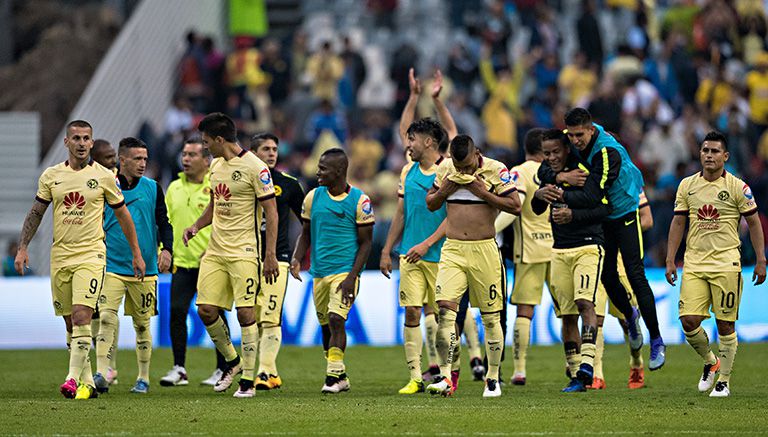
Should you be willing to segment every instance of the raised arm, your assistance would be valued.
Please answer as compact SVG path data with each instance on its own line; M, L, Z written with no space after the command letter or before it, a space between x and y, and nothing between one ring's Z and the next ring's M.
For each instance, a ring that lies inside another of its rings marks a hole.
M421 85L419 80L415 78L414 68L409 69L409 80L410 94L405 106L401 115L399 130L401 140L404 145L407 141L407 135L406 133L409 126L413 123L415 116L416 108L421 90Z
M33 204L24 221L19 239L19 244L14 264L15 269L20 275L24 275L29 263L28 256L28 245L36 233L37 230L47 209L48 204L36 199Z
M450 141L459 134L454 120L450 112L445 104L439 97L441 90L442 92L443 77L441 71L438 69L435 73L431 94L438 116L440 122L446 130L448 134L448 140Z

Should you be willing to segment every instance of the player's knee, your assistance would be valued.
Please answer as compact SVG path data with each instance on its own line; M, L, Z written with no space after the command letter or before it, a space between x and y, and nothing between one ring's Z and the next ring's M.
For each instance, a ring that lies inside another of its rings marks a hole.
M133 326L136 334L136 338L137 342L146 341L151 340L150 319L148 318L133 318Z
M89 307L81 305L73 305L71 317L72 324L76 326L82 326L90 324L93 312L93 309Z
M240 326L248 326L254 324L256 321L255 312L253 307L237 307L237 316Z
M591 312L589 311L594 311L595 306L593 302L583 299L579 299L575 300L576 305L580 313Z
M197 311L199 316L205 325L209 325L215 322L219 316L218 309L212 306L208 305L199 305Z
M534 314L534 306L530 305L520 304L521 305L517 305L517 316L520 317L524 317L529 319L533 319L532 318Z
M722 320L716 320L717 329L720 336L730 335L735 332L735 322Z
M681 316L680 319L684 331L689 332L693 331L699 327L701 323L701 318L696 316Z
M483 324L487 331L491 329L495 329L495 327L500 326L500 313L496 312L492 313L481 313L481 317Z
M100 323L101 327L108 328L113 328L117 326L118 320L118 316L116 311L112 310L100 310Z
M410 326L419 326L421 317L421 307L412 307L408 306L410 307L405 307L405 325Z

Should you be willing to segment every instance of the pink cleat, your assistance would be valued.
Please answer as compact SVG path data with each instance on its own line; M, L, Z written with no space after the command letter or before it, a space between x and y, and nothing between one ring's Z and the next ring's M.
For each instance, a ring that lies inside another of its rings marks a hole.
M77 383L74 378L70 378L63 383L60 387L60 391L64 397L70 399L74 399L76 395L77 389Z

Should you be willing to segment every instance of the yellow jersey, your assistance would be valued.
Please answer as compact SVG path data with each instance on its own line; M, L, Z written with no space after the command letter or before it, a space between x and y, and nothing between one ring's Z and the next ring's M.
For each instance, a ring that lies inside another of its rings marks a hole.
M47 205L53 202L53 242L51 252L51 270L75 264L89 264L106 265L106 250L103 226L105 202L114 209L124 205L124 200L114 173L108 169L93 161L80 170L74 170L67 161L45 169L39 180L36 200Z
M498 161L480 155L478 167L472 175L459 173L454 167L452 159L444 159L438 167L435 179L433 185L434 189L439 189L441 183L446 177L450 180L460 185L464 185L472 182L476 176L483 180L488 191L492 192L503 197L517 190L516 186L509 171L505 165ZM487 203L474 195L468 189L460 188L447 198L447 203Z
M538 215L533 212L531 205L531 201L535 192L539 187L537 173L541 163L529 160L511 169L511 176L517 186L519 194L523 197L521 215L512 223L514 235L513 250L514 263L538 263L550 261L553 242L553 236L548 213Z
M261 217L258 202L274 198L275 192L272 177L267 165L254 154L243 150L239 155L228 160L217 158L212 161L209 175L210 185L213 196L213 219L211 237L206 253L223 257L252 259L259 256L260 246L260 230Z
M684 270L692 272L729 272L741 270L740 257L740 243L738 228L741 216L747 216L758 212L750 187L741 180L724 170L722 176L712 182L707 181L700 172L682 180L678 188L674 209L675 215L687 215L689 225L684 262Z

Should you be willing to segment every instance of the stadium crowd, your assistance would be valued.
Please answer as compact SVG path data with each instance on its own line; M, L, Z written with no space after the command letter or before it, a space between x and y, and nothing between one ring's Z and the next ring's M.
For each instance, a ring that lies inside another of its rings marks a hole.
M408 71L412 66L428 88L436 68L444 73L443 97L460 131L473 137L486 153L511 167L523 161L522 138L531 127L562 128L564 110L579 105L589 109L596 121L618 136L643 174L656 225L645 236L646 266L663 266L667 232L672 216L674 193L680 181L698 167L698 146L711 128L726 133L732 152L726 168L749 183L758 198L768 191L764 169L768 158L768 55L766 49L766 17L762 2L746 0L666 1L650 2L614 0L573 2L511 1L432 1L422 5L405 2L368 2L350 6L371 23L363 32L333 17L309 20L288 39L234 36L231 52L221 52L210 38L190 31L178 71L178 91L167 111L161 134L141 133L150 146L156 174L167 185L179 166L178 151L203 114L220 110L236 119L244 140L255 132L272 131L280 138L281 169L300 178L306 187L314 187L315 164L322 151L339 145L350 153L351 183L370 194L378 215L372 254L379 254L395 207L398 176L406 158L395 128L408 96ZM417 110L417 116L434 116L429 100L424 97ZM745 244L744 262L754 263L749 244ZM432 37L418 22L426 23L434 36L447 31L447 38ZM378 267L378 256L372 256L367 267ZM760 218L765 225L768 212L761 205Z

